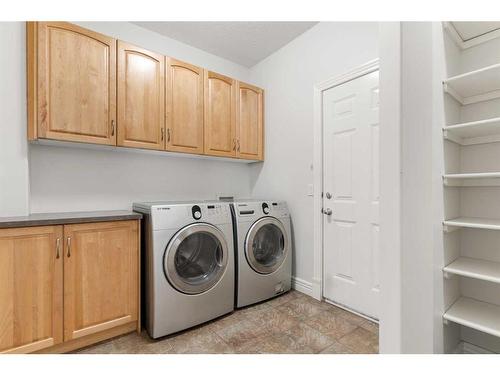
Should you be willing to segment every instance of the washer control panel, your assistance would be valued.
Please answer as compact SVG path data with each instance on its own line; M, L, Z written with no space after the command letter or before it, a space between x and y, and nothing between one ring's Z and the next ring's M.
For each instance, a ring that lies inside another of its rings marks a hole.
M195 222L208 222L212 224L224 224L231 223L231 215L228 203L207 203L206 202L197 204L189 203L184 204L160 205L152 207L153 224L154 230L177 228Z

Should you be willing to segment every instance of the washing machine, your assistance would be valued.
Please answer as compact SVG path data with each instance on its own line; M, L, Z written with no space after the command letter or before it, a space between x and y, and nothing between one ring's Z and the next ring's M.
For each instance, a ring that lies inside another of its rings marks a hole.
M150 202L148 203L135 203L132 209L143 214L143 269L145 326L150 337L156 338L174 333L205 322L233 311L235 290L234 257L232 220L229 202L201 202L197 203L187 202Z
M269 299L290 290L291 286L292 247L291 239L290 216L286 203L282 201L244 200L231 203L234 225L234 235L236 251L236 307L242 307Z

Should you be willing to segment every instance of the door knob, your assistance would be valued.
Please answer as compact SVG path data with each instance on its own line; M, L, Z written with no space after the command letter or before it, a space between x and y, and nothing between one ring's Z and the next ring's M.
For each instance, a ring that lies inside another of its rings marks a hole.
M332 210L329 208L324 209L322 210L323 214L327 215L328 216L332 215Z

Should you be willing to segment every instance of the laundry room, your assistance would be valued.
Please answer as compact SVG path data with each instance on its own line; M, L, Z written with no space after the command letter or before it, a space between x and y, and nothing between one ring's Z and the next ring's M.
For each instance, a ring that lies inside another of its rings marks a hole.
M426 19L433 11L422 8L419 18L407 20L404 14L343 18L325 6L324 16L315 12L280 17L279 6L266 19L255 13L244 17L228 9L226 17L195 12L190 16L163 16L142 10L136 15L111 16L107 4L101 16L60 12L24 13L22 8L0 20L0 117L2 121L0 137L0 352L30 359L66 358L76 362L119 358L184 361L197 353L244 361L260 354L287 354L297 360L310 361L357 357L370 362L384 354L487 354L500 352L500 301L496 293L500 280L498 192L499 99L500 21Z

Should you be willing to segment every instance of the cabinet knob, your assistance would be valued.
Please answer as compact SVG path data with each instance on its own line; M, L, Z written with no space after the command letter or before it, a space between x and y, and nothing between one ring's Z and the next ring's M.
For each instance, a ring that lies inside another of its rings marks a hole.
M59 259L60 257L60 238L57 238L56 241L56 259Z
M71 237L67 237L67 257L69 258L71 255Z

